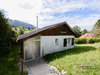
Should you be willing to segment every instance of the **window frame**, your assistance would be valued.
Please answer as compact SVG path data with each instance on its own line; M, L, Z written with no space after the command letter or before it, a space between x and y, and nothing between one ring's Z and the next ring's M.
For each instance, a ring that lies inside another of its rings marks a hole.
M75 43L75 40L74 42L75 38L72 38L72 45L76 44Z
M63 41L63 47L71 46L72 44L72 38L64 38Z
M63 41L63 47L67 47L67 38L64 38Z
M58 39L56 37L55 41L55 45L58 46Z
M70 38L67 38L67 44L70 45L70 40L71 42Z

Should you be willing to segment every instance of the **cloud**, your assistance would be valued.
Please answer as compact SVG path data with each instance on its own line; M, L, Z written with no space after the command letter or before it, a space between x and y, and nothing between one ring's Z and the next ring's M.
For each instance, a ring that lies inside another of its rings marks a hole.
M19 5L18 6L23 8L26 9L32 9L34 7L29 3L19 3Z
M93 26L95 23L100 17L100 15L98 14L90 14L86 16L82 15L78 15L74 14L71 13L72 16L68 15L66 16L65 12L71 12L78 11L79 14L79 11L92 10L98 12L96 11L100 12L100 0L3 0L1 1L0 2L0 8L6 10L8 13L8 17L12 19L15 19L28 22L32 24L36 25L36 17L38 14L39 18L39 26L41 27L52 24L57 23L64 21L69 22L67 23L73 27L75 25L77 25L81 27L81 29L86 28L90 30ZM56 15L53 14L60 14L58 15L54 16ZM91 28L89 28L90 26Z
M94 0L90 2L88 6L90 6L87 8L90 8L92 10L100 11L100 0Z
M86 0L69 0L71 1L63 0L46 0L42 3L44 4L44 8L45 10L48 9L52 10L53 13L62 13L71 11L75 11L87 9L87 8L91 10L98 10L96 9L100 10L99 8L100 6L100 1L98 0L88 0L90 1ZM51 12L50 10L49 12Z
M99 10L100 4L99 6L100 2L100 1L96 0L88 0L90 1L86 0L72 0L68 1L64 0L45 0L43 3L44 6L43 7L41 12L40 13L39 17L41 17L39 23L40 21L40 25L41 27L46 25L50 25L51 24L60 22L64 21L68 22L69 26L70 24L72 28L75 24L76 25L80 26L82 30L85 28L91 30L93 26L98 19L100 19L100 15L98 14L90 14L86 16L82 15L75 15L75 14L72 16L68 16L64 15L64 13L69 12L75 11L79 11L83 10L81 11L90 10L99 11L100 9ZM56 13L60 13L61 14L56 16L53 14L58 14Z
M39 23L40 27L44 27L43 26L52 24L61 22L65 21L72 27L76 25L77 25L82 29L80 30L86 29L91 30L96 22L97 22L98 19L100 19L100 14L94 14L84 17L75 15L74 17L72 16L73 17L61 15L56 17L57 16L51 16L49 15L50 18L47 17L49 16L46 16L38 22L41 22L40 23ZM45 20L43 20L43 19L44 19ZM41 20L42 20L42 21L41 21Z

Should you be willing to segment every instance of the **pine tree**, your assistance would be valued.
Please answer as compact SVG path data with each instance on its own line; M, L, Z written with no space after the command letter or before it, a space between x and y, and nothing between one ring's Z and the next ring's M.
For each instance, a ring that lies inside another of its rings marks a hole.
M8 24L8 21L5 17L3 12L1 10L0 13L0 54L1 56L2 52L8 52L6 51L2 51L4 50L8 50L9 46L11 45L12 35L12 29L10 24Z

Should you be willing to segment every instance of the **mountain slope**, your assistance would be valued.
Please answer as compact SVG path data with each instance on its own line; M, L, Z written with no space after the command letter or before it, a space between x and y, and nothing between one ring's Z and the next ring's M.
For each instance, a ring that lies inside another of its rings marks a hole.
M26 23L21 21L16 20L8 19L8 23L12 24L10 25L19 26L28 27L35 28L35 26L31 24Z

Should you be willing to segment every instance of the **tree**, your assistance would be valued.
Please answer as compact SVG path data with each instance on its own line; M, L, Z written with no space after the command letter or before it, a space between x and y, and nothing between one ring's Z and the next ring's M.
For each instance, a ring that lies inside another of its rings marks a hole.
M29 30L32 28L28 27L28 31Z
M0 55L4 52L8 52L3 50L10 50L8 49L10 45L11 47L12 34L12 29L10 24L8 24L8 21L5 17L3 12L1 10L0 13Z
M82 36L83 35L88 32L85 28L82 32Z
M81 35L81 28L76 25L76 27L75 25L72 29L80 35Z
M24 30L22 25L21 28L19 25L18 30L19 28L18 33L20 35L24 34Z
M100 18L95 24L91 32L95 35L93 36L100 38Z
M17 31L17 27L15 27L16 32Z

